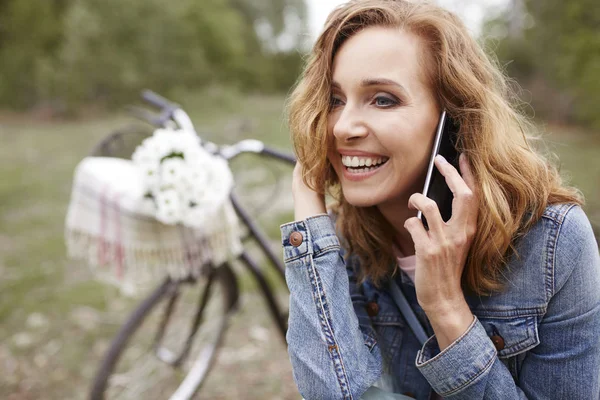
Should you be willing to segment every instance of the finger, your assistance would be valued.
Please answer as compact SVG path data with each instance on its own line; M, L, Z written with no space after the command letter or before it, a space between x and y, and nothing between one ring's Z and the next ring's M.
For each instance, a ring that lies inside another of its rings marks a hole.
M409 199L409 208L415 209L421 211L425 217L429 228L429 232L435 235L439 235L443 234L443 228L445 224L441 216L438 205L431 199L420 193L414 193Z
M452 193L461 192L459 191L463 190L468 187L461 176L456 168L445 159L442 155L438 154L435 158L435 163L436 167L441 174L445 177L446 182Z
M415 250L418 248L422 248L428 245L429 241L429 236L422 223L417 217L411 217L405 221L404 226L411 236L413 241L415 245Z
M471 209L473 204L473 192L463 179L454 166L449 163L443 156L438 155L435 160L435 164L439 171L445 178L447 184L453 194L452 211L452 216L451 220L456 221L465 221L471 213Z

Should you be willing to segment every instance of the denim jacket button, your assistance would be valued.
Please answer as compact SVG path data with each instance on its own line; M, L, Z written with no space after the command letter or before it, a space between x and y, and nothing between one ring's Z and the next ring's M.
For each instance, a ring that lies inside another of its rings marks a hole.
M366 311L367 309L367 314L371 317L377 316L377 315L379 311L379 307L377 303L375 302L369 302L370 303L367 303Z
M497 351L503 350L505 346L505 342L503 338L499 335L494 335L490 337L490 338L494 345Z
M295 231L291 233L290 238L290 243L295 247L297 247L301 245L303 241L303 236L300 232L296 231Z

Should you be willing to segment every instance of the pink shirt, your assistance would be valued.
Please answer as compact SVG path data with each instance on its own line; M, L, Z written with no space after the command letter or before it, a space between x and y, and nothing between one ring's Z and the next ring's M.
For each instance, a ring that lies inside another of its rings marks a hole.
M415 255L404 257L398 248L394 246L394 252L397 258L398 267L407 274L414 283L415 278L416 262L416 257Z

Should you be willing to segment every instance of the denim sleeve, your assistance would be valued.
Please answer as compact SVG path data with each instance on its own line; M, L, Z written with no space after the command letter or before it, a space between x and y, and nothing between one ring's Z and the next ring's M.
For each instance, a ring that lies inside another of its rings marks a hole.
M566 214L561 226L550 237L549 244L538 250L548 252L547 276L548 300L546 313L538 328L540 344L527 353L518 372L518 386L507 368L499 359L494 346L477 318L466 332L441 353L433 336L418 354L416 362L418 368L436 391L446 399L598 399L600 392L600 261L597 245L590 224L580 207L573 207Z
M382 364L379 350L371 333L369 319L364 308L364 302L352 273L349 275L342 255L342 251L333 223L328 215L319 215L305 220L282 225L281 229L286 269L286 279L290 292L289 326L286 338L295 381L302 396L307 399L358 399L381 375Z

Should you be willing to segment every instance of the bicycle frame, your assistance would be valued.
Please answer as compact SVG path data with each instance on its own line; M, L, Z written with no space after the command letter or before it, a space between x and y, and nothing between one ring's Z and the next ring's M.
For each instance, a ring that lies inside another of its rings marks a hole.
M131 110L134 116L157 127L166 127L173 123L180 128L197 133L189 115L177 105L150 91L144 91L142 97L148 102L161 110L160 114L157 116L141 108L132 108ZM267 258L279 277L285 285L285 269L282 261L272 250L267 236L244 208L236 195L231 192L230 199L235 211L248 230L248 235L242 239L253 238ZM294 157L266 147L263 143L257 140L243 140L234 145L221 147L200 138L203 146L209 151L222 157L228 161L244 153L252 153L277 159L292 165L296 162ZM264 274L256 261L244 250L239 257L243 265L247 268L258 283L273 319L284 342L287 329L287 314L283 313ZM174 365L179 364L186 356L199 325L200 319L196 317L184 348L177 357L168 357L162 360ZM159 345L161 340L177 295L175 291L161 323L155 342L156 353L160 357ZM206 299L200 299L199 312L205 303Z

